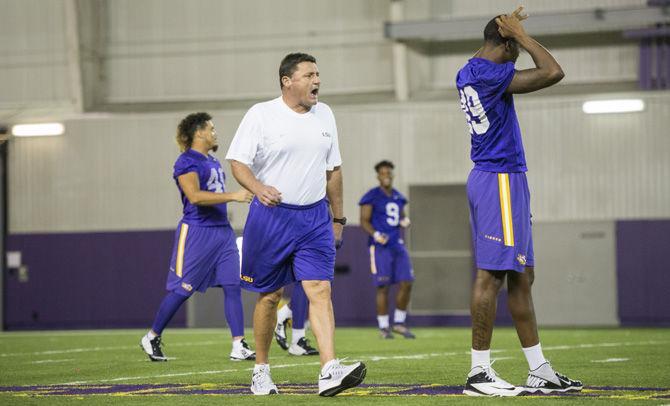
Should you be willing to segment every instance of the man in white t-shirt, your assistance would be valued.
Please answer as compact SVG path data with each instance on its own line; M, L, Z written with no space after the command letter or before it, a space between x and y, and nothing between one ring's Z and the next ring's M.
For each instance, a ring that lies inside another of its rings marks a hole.
M309 312L311 325L319 346L322 369L319 378L319 396L333 396L346 389L359 385L365 377L366 367L362 362L344 366L334 356L334 317L331 296L331 283L333 279L336 245L341 244L343 227L347 220L343 215L341 162L336 124L332 111L326 104L318 102L320 80L315 58L302 52L286 55L280 64L279 76L282 95L275 99L254 105L245 115L234 137L226 157L238 182L255 195L244 230L241 279L243 288L259 292L254 315L254 333L256 345L256 363L252 377L251 391L257 395L277 394L278 390L271 379L268 355L276 321L276 312L283 286L300 280L310 303Z

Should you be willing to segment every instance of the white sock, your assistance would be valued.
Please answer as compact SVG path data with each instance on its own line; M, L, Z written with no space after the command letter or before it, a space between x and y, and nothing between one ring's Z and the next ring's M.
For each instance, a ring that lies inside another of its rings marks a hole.
M153 340L153 339L158 336L151 330L147 333L148 334L146 336L150 339L148 340Z
M233 347L234 348L238 348L242 347L242 338L238 339L234 339L232 343Z
M394 318L394 323L397 324L401 324L405 323L406 318L407 314L407 311L399 310L400 309L395 309Z
M305 329L294 329L296 328L292 329L292 338L291 340L292 344L297 344L297 343L301 338L305 337Z
M277 313L277 323L279 324L283 323L286 319L292 318L292 312L288 304L280 308Z
M490 367L491 363L490 358L490 349L486 350L478 351L480 350L471 349L471 368L474 368L478 366L485 367Z
M254 367L253 372L255 373L260 371L263 370L269 371L270 367L270 365L268 364L255 364Z
M547 362L543 354L540 343L536 345L528 348L523 348L523 351L529 365L529 368L531 371L536 369L543 364Z
M380 329L389 328L389 315L379 315L377 316L378 324Z

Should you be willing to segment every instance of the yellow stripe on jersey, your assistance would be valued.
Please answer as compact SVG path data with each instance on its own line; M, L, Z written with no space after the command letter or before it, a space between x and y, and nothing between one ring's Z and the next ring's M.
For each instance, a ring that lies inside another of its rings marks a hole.
M176 261L176 274L178 277L182 277L183 262L187 232L188 232L188 224L182 223L180 233L178 245L178 249Z
M371 245L369 249L370 253L370 259L371 273L373 274L377 274L377 271L375 257L375 245Z
M505 173L499 173L498 176L501 211L503 235L504 239L504 246L514 246L514 238L513 223L510 191L509 174Z

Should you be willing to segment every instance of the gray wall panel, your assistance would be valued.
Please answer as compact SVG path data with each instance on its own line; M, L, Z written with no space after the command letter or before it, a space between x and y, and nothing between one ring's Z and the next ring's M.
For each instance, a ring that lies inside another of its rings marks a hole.
M533 286L533 297L538 325L575 325L614 326L618 325L617 302L616 258L615 226L613 222L581 222L579 223L541 223L533 225L533 233L535 252L535 282Z
M193 2L145 0L141 1L115 1L109 3L109 39L106 55L109 62L106 67L109 79L106 90L109 102L136 102L178 100L243 99L271 97L278 88L278 68L281 58L287 53L301 50L312 53L317 57L322 73L330 78L330 85L326 93L355 93L374 91L392 91L391 46L383 37L383 23L388 13L389 1L362 2L355 0L314 2L310 1L201 1Z
M54 105L67 104L70 97L68 79L66 50L64 0L53 0L49 1L29 0L16 1L10 0L0 0L0 54L3 58L0 62L0 108L11 110L14 115L19 111L38 107L42 108Z
M174 128L184 113L126 115L67 121L67 134L54 138L15 139L10 142L9 171L10 232L155 229L173 227L179 212L179 204L171 175L171 166L178 152L173 140ZM623 95L629 97L644 97L648 109L641 113L613 115L586 115L581 112L582 97L516 97L528 162L533 214L540 221L670 217L670 138L666 137L670 114L670 92ZM443 102L368 106L333 106L338 122L345 180L345 213L357 224L359 196L377 183L372 166L381 159L392 159L396 164L396 187L406 193L409 184L465 183L470 168L469 141L464 118L455 99ZM222 148L218 155L221 160L244 112L215 112ZM246 207L232 204L231 212L236 228L243 225ZM236 188L230 176L229 187Z

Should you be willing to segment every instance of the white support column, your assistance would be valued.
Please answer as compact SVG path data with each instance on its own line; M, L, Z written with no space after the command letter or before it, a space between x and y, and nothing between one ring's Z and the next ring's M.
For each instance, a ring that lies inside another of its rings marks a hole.
M408 73L407 48L405 44L395 41L392 47L393 64L394 84L395 96L397 101L407 101L409 98L409 82ZM390 18L391 22L401 22L404 18L404 0L392 0L390 6Z
M65 14L65 26L66 46L69 80L70 95L73 107L75 113L79 113L83 112L83 90L80 51L79 24L77 10L77 0L66 0L64 4Z

